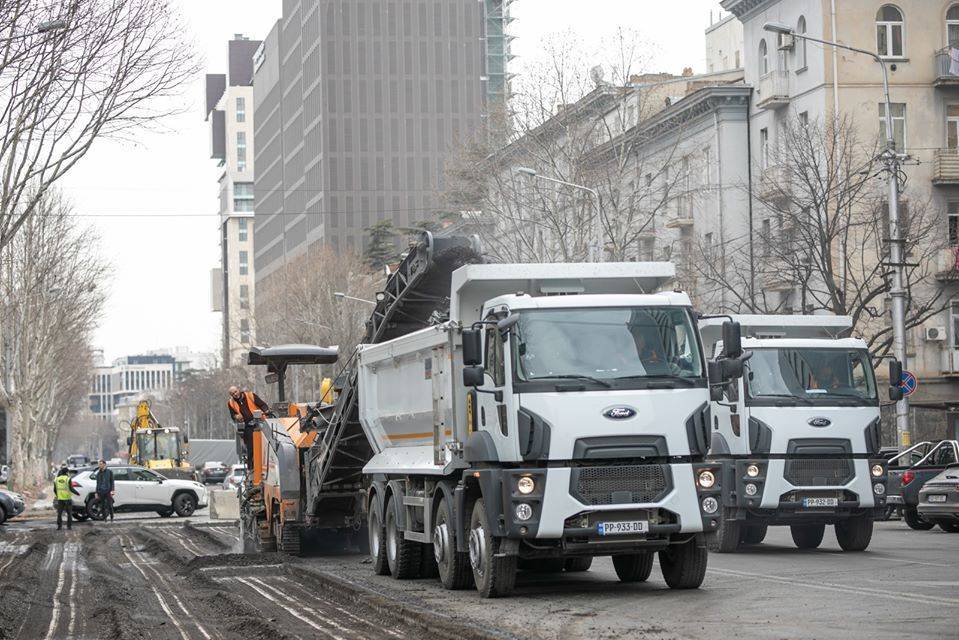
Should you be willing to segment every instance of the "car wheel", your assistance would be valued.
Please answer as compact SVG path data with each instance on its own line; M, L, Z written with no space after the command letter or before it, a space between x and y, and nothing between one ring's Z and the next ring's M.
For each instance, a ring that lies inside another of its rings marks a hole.
M106 510L101 500L95 497L88 500L86 504L86 511L91 520L95 520L104 521L106 518Z
M645 582L651 574L653 565L654 555L652 552L642 552L640 553L621 555L617 555L612 557L615 572L620 581L625 583L634 582Z
M174 512L172 508L166 508L162 509L157 509L157 513L160 517L167 518L172 516Z
M85 510L78 508L74 508L73 513L73 519L79 522L83 522L89 519L89 517Z
M187 517L192 515L196 509L197 503L196 499L192 494L186 493L180 493L174 497L172 507L176 514L181 517Z
M835 533L840 547L845 551L863 551L869 546L873 532L873 519L868 515L846 519L835 524Z
M941 521L937 524L939 524L940 528L945 531L951 533L959 533L959 523L955 522L949 522Z
M0 505L0 524L2 524L6 521L7 517L6 512L2 505Z
M801 549L814 549L819 547L824 537L825 524L813 524L811 525L791 525L790 528L792 537L796 546Z
M932 529L935 525L935 524L926 520L919 514L915 508L906 508L903 512L903 519L910 528L914 530L926 531Z

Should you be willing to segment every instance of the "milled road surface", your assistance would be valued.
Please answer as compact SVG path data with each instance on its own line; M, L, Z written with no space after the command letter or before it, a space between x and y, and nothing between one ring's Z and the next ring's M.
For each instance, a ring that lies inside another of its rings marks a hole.
M47 520L13 521L0 528L0 638L126 638L226 640L268 638L464 638L509 637L556 639L611 637L664 639L841 638L959 638L959 534L911 531L899 521L878 524L871 548L866 553L842 553L829 530L819 551L799 551L793 546L787 528L771 528L765 543L736 554L711 554L706 581L699 591L669 591L656 567L649 583L620 585L608 559L596 559L591 572L579 574L520 574L515 596L501 600L481 600L474 591L447 592L434 580L399 581L373 575L365 556L288 558L276 554L236 555L236 529L230 524L125 517L116 523L76 524L72 532L58 531Z

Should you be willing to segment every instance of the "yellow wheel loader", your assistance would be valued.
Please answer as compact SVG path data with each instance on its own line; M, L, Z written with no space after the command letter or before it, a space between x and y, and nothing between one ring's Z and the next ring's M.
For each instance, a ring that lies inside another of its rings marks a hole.
M195 479L195 471L188 458L188 437L176 427L163 427L151 411L149 401L138 402L136 415L130 424L130 435L127 439L129 450L129 462L155 471L169 478L182 479Z

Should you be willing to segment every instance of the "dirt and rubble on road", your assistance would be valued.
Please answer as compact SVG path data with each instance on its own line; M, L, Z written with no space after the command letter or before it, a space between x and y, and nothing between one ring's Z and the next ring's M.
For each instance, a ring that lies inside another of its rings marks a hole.
M219 640L273 638L391 639L413 637L476 639L509 637L392 600L309 568L309 562L272 553L245 555L234 552L238 542L234 528L228 525L159 524L152 521L118 521L114 523L75 524L72 530L59 531L47 522L20 522L0 529L0 639L98 638L121 639L131 638Z

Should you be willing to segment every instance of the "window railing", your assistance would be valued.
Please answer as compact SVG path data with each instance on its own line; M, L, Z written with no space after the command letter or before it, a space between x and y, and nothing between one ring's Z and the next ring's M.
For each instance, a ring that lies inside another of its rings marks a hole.
M934 160L932 178L933 184L959 184L959 149L937 149L934 153Z
M955 47L946 47L936 52L934 57L936 81L940 83L954 83L959 84L959 48Z

